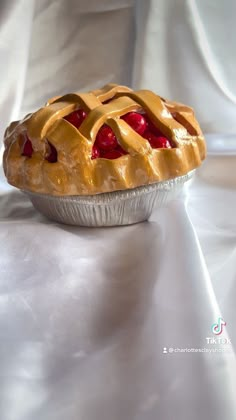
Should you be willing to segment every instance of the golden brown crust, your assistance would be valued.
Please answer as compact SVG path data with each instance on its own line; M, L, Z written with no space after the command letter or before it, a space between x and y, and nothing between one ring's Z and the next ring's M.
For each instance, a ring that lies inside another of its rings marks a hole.
M127 87L110 84L101 89L85 93L76 93L54 98L48 101L45 106L34 113L26 116L24 120L10 124L5 134L4 170L9 183L24 190L55 195L87 195L117 190L121 190L164 180L182 175L199 166L205 157L206 149L204 138L191 108L181 104L163 99L148 90L133 91ZM152 149L148 141L135 132L120 116L132 111L143 109L167 138L171 139L177 147L169 149ZM92 148L98 131L104 123L112 128L121 145L129 154L113 160L102 158L91 160ZM90 113L78 130L62 117L81 107ZM22 155L22 137L25 131L32 142L34 152L31 158ZM48 140L58 151L58 161L53 164L44 159ZM108 104L101 103L112 99Z

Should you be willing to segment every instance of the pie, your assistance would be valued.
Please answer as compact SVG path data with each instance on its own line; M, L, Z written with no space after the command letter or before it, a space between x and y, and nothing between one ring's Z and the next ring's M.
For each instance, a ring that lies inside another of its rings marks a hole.
M71 195L89 195L133 188L170 179L184 175L200 165L206 154L206 146L202 132L191 108L176 102L169 101L148 90L134 91L127 87L113 84L108 84L102 88L85 93L76 92L52 98L39 110L26 116L23 120L11 123L5 133L4 140L5 148L3 160L5 174L10 184L26 191L60 196Z

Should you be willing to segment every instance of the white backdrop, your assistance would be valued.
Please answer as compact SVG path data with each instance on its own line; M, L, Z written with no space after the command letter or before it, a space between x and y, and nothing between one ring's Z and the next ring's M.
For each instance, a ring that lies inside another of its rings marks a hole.
M136 88L149 88L166 97L184 102L193 106L209 141L209 157L195 179L182 196L165 209L155 213L149 222L124 228L102 229L84 229L55 224L38 215L24 196L7 185L2 174L0 181L0 418L4 420L124 420L178 420L221 419L236 420L235 394L236 382L235 345L236 248L235 195L236 133L235 105L236 85L234 43L236 36L235 18L236 6L234 1L156 0L59 0L53 1L13 0L0 3L0 52L1 68L0 91L0 130L1 138L7 123L37 108L50 96L68 91L92 89L109 82L128 84ZM209 346L205 337L212 337L210 327L221 315L227 324L221 337L231 339L232 345L213 344ZM228 349L230 353L163 353L163 347Z

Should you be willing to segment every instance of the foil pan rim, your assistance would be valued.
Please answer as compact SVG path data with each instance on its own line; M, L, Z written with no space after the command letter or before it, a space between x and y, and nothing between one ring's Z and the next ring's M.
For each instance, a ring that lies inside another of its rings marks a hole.
M114 191L110 192L101 193L90 195L53 195L35 192L27 190L22 189L22 192L28 195L39 197L53 201L58 200L62 201L67 202L79 201L81 204L92 205L96 204L105 205L106 203L123 200L141 195L150 193L157 190L163 190L167 191L172 189L175 186L179 184L183 184L192 178L195 171L194 169L186 174L166 180L144 185L129 189L119 190Z

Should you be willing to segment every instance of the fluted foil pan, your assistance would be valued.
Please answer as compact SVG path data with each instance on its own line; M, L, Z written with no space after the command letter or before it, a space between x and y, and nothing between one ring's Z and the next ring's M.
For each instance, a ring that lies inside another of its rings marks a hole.
M24 191L29 197L32 203L37 210L48 218L61 223L73 225L97 227L102 226L114 226L134 224L148 219L155 208L165 205L177 195L181 191L183 184L193 176L194 170L183 176L161 182L126 190L87 196L55 196Z

